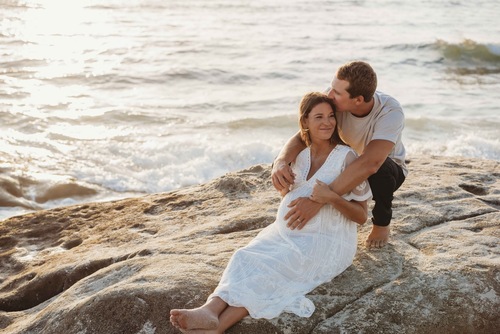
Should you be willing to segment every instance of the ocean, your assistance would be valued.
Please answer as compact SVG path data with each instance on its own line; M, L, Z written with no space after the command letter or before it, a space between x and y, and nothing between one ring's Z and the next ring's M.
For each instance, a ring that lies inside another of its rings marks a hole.
M405 110L406 122L403 139L410 159L416 155L456 156L500 160L500 26L497 22L500 6L497 0L463 1L430 0L421 2L388 0L359 1L237 0L98 0L0 0L0 219L37 210L88 202L103 201L168 191L208 181L229 172L272 161L288 138L296 132L298 101L308 91L323 91L329 84L337 67L348 61L357 59L369 62L378 74L378 89L397 98Z

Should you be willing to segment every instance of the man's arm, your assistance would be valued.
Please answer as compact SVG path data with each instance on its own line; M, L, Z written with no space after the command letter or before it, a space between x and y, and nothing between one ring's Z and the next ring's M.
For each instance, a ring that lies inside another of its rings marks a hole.
M330 188L339 195L341 196L350 191L377 172L380 167L384 162L394 147L394 143L386 140L372 140L365 148L363 154L350 164L347 167L330 185Z
M373 140L367 145L363 154L346 167L344 171L329 185L332 190L341 196L350 191L367 179L371 175L375 174L393 149L395 143L385 140ZM301 229L307 224L310 219L316 215L324 204L313 201L310 198L300 197L291 202L288 207L290 208L289 212L285 215L284 219L288 221L287 226L292 229Z
M302 140L298 131L296 134L289 139L280 152L278 156L275 160L273 165L272 174L272 181L275 188L283 194L287 192L290 185L294 184L294 176L290 166L288 165L295 160L298 155L306 146Z
M355 200L349 201L345 199L341 196L332 191L328 185L320 180L316 180L316 184L314 187L313 192L311 196L316 201L320 203L330 204L342 214L349 219L361 225L363 225L366 221L368 216L367 205L367 200L361 201L357 201Z

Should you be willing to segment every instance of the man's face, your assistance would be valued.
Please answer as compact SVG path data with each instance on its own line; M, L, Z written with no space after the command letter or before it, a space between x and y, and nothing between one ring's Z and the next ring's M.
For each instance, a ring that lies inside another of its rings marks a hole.
M355 106L355 102L356 102L355 98L350 98L349 94L346 89L349 87L349 82L344 80L339 80L335 76L331 83L331 87L328 93L329 98L333 99L338 112L351 112Z

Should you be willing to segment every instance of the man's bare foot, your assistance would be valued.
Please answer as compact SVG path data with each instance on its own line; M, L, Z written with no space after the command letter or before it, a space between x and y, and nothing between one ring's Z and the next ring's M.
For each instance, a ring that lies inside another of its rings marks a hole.
M209 330L216 329L219 324L218 316L214 314L205 308L201 307L202 308L190 309L174 309L170 311L170 320L173 326L179 329L184 330L198 329Z
M372 230L365 243L367 248L382 248L388 243L390 234L390 227L388 226L382 226L372 225Z

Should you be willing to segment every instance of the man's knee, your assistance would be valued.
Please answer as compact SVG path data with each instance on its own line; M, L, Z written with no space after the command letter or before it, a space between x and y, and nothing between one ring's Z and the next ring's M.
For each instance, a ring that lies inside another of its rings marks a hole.
M404 180L404 175L402 170L391 158L387 158L377 172L369 177L368 180L375 198L377 192L381 191L386 194L389 190L391 194L392 193L397 190Z
M404 181L404 175L401 167L396 164L393 160L388 157L384 163L374 175L370 176L368 180L372 191L375 204L372 212L373 216L372 220L375 225L380 226L388 226L392 218L392 202L394 197L394 193Z

